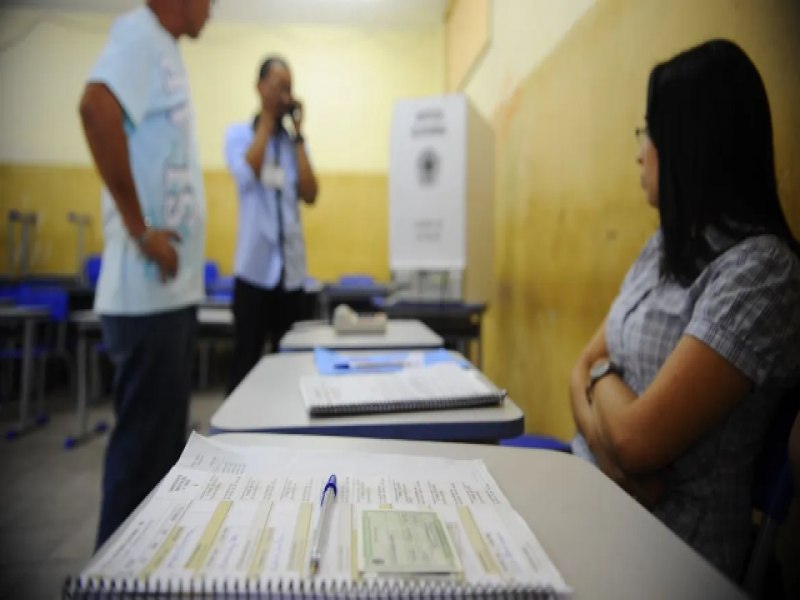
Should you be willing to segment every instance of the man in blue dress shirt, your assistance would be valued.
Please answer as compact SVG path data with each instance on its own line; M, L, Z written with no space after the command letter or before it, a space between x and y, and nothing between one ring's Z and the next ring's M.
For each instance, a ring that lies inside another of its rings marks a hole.
M317 196L318 184L310 163L302 133L302 103L293 97L291 73L285 59L270 56L260 67L256 86L262 108L253 122L231 125L225 134L225 153L227 164L236 183L239 200L239 230L235 261L235 281L233 307L235 327L235 343L233 363L228 390L229 394L258 361L268 335L274 352L281 337L300 315L304 297L303 286L306 276L305 250L300 213L299 200L313 205ZM290 121L294 136L284 126L285 119Z
M203 275L205 235L205 201L187 76L177 41L181 36L197 37L209 16L210 0L152 0L114 21L107 43L90 73L80 105L80 115L89 147L104 184L102 196L104 243L101 269L94 306L101 319L103 339L115 368L114 391L115 424L106 449L103 482L103 499L96 545L101 545L178 460L185 443L196 320L196 305L204 298Z

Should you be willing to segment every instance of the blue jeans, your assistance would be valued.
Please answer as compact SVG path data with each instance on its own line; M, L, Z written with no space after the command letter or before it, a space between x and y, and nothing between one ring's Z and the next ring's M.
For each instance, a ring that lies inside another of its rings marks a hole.
M106 451L103 480L103 496L96 548L100 546L132 512L177 461L185 445L191 384L191 367L197 329L196 307L192 307L142 316L101 316L101 323L104 341L115 369L113 388L115 420Z

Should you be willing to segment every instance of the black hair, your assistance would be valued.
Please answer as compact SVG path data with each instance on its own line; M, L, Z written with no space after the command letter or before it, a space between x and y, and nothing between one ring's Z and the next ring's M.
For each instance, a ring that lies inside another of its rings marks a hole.
M287 61L282 57L275 55L273 55L266 58L261 65L259 69L258 76L259 81L263 80L269 73L273 65L278 65L288 70L289 68Z
M271 55L264 60L258 70L258 80L262 81L268 76L271 69L275 64L289 70L288 62L282 57L275 55ZM257 111L252 122L252 128L256 130L260 116L260 112Z
M800 247L794 238L782 210L777 190L770 109L764 85L756 67L740 47L728 40L712 40L683 52L653 68L648 82L647 117L649 135L658 153L658 202L664 246L661 262L661 276L688 285L696 278L702 268L721 251L710 246L706 238L709 228L715 228L736 241L769 232L784 240L799 255Z

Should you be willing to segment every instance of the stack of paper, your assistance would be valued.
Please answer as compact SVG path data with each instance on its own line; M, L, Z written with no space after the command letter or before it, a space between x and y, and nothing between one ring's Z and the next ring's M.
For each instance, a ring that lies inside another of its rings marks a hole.
M67 591L76 597L100 591L181 592L202 596L214 590L238 590L266 597L313 597L323 593L329 597L385 597L395 592L462 597L480 591L482 597L500 597L512 592L522 597L537 597L538 593L567 598L571 592L523 519L514 511L482 462L423 457L304 451L270 447L227 446L193 434L182 457L155 491L95 557ZM338 486L329 533L316 577L309 574L309 539L318 519L321 489L331 474L337 474Z
M307 410L311 416L332 416L354 414L444 409L496 405L503 402L505 393L494 386L475 369L465 369L456 364L446 362L417 368L412 367L390 373L355 373L344 376L308 375L301 377L299 385Z

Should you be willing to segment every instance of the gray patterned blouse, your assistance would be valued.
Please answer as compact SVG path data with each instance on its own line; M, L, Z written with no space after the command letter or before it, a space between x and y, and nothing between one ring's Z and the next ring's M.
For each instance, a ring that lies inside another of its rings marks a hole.
M769 234L752 237L731 246L720 234L707 237L715 248L729 248L708 264L688 288L659 278L659 265L663 238L660 231L653 235L627 274L607 317L606 342L611 359L623 367L625 383L638 395L642 394L683 335L690 335L707 344L753 381L752 392L728 415L663 472L667 490L652 512L666 525L729 576L738 579L749 547L752 467L769 420L783 392L800 380L800 259L778 238ZM573 453L594 461L580 434L573 441Z

